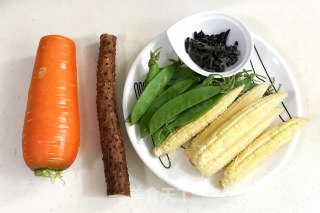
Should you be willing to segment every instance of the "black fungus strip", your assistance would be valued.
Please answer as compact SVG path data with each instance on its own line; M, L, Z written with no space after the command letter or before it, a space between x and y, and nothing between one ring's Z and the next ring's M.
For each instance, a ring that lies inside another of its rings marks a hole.
M194 32L194 38L189 38L191 37L186 38L185 43L185 48L191 59L199 66L205 70L211 72L222 72L226 70L230 66L234 64L238 61L238 57L240 53L237 47L238 43L237 41L232 45L228 46L227 43L228 36L230 32L230 28L228 30L219 34L214 35L216 34L208 35L202 31L198 32Z

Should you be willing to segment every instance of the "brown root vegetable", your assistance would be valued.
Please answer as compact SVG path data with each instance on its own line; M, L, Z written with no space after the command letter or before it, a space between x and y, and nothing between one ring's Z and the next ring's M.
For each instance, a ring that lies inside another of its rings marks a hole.
M115 97L115 66L116 44L117 36L106 34L102 34L100 38L100 45L98 62L97 73L97 111L100 135L100 141L103 157L104 169L107 186L107 195L123 195L130 196L130 186L126 160L125 151L123 143L116 110Z

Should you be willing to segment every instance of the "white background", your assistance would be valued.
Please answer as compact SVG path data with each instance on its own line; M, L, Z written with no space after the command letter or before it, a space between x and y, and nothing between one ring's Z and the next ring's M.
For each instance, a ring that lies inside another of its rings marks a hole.
M320 5L317 0L250 1L229 0L175 1L121 0L36 1L0 0L0 212L105 212L109 211L128 212L239 212L320 212L320 144L319 140L320 136L319 122L320 96L319 52L320 46ZM121 107L123 86L128 71L137 54L147 42L179 20L189 15L208 10L219 10L232 13L244 21L252 31L269 42L283 57L292 69L300 90L304 115L311 119L301 133L300 141L289 164L274 178L258 189L236 197L215 199L199 197L176 190L161 180L145 167L133 149L125 132L123 131L129 169L132 193L132 198L114 198L106 197L103 171L97 125L95 102L96 61L100 34L109 33L118 36L117 53L117 100L122 129L124 129ZM81 145L77 159L70 169L64 172L65 185L58 181L53 186L48 179L35 177L24 164L21 152L21 134L27 95L35 54L40 37L47 34L62 34L75 40L77 47L77 59L79 82L79 100L81 115Z

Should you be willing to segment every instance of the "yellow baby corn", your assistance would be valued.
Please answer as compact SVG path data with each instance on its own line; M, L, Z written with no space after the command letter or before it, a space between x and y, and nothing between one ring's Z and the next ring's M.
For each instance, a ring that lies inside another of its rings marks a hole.
M238 157L227 167L223 178L221 182L222 187L228 187L236 183L242 179L259 164L265 159L283 146L290 141L302 125L306 123L306 119L302 118L295 118L276 126L267 131L257 138L253 143L240 153Z
M260 99L256 101L239 112L235 115L227 122L216 131L207 138L202 145L197 153L191 158L191 162L196 166L202 172L204 167L210 160L215 158L232 146L237 140L248 132L252 128L258 124L260 120L283 100L287 95L287 93L277 93L265 97Z
M225 95L223 97L216 105L202 116L196 120L178 129L172 133L162 142L160 146L153 148L154 155L158 157L164 154L172 152L179 148L182 145L188 141L197 134L210 124L218 116L225 111L228 106L235 100L242 90L243 90L244 86L243 85L231 91Z
M220 170L233 160L236 155L239 154L240 151L244 149L270 125L278 115L282 112L282 108L274 108L271 112L266 115L260 120L258 124L251 129L245 134L240 138L238 139L236 143L232 145L229 149L221 154L216 158L210 160L204 168L204 170L200 172L206 176L210 176L214 174Z
M268 83L262 83L247 92L239 98L223 113L216 119L206 128L201 132L193 139L192 138L191 144L185 151L185 155L191 158L196 149L198 149L202 142L203 141L212 133L216 130L224 123L227 121L234 115L238 112L245 107L249 105L263 96L270 84Z

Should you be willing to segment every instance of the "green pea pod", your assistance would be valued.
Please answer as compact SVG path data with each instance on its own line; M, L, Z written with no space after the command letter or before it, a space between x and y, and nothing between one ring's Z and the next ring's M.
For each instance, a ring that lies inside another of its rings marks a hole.
M149 68L149 72L148 73L145 81L146 85L149 84L152 79L158 74L160 70L158 65L157 62L159 59L160 51L159 53L160 47L153 52L151 50L150 54L150 58L148 64Z
M136 103L129 118L126 120L132 124L136 124L146 111L152 102L170 80L175 70L174 67L170 66L164 69L157 75L154 78L145 88Z
M160 95L156 98L154 100L141 118L140 123L139 121L140 127L140 133L141 137L145 137L146 134L148 130L149 122L152 116L162 105L184 92L193 84L194 80L190 79L185 79L187 80L183 80L176 83L171 86Z
M194 121L200 117L208 111L216 104L220 101L223 96L223 94L218 94L209 99L202 102L192 107L178 115L176 119L171 123L167 124L163 126L157 131L152 136L154 143L155 147L159 146L166 137L173 131L177 128L181 127L190 123Z
M173 76L172 79L176 80L180 80L196 78L199 76L200 79L200 75L199 75L192 70L188 67L178 67L177 66L176 71ZM202 75L201 77L203 78Z
M159 128L165 124L175 116L195 105L212 97L221 92L221 91L220 87L210 86L205 86L203 87L197 88L184 93L176 97L165 104L155 112L153 116L151 117L149 125L149 131L151 135L155 133Z
M171 130L167 128L164 126L162 127L152 135L152 137L154 144L155 147L159 146L166 137L170 134Z
M194 121L200 117L208 111L216 104L218 103L223 96L225 94L218 94L196 105L181 113L173 122L169 124L169 129L173 129L176 128L181 127L190 123Z

